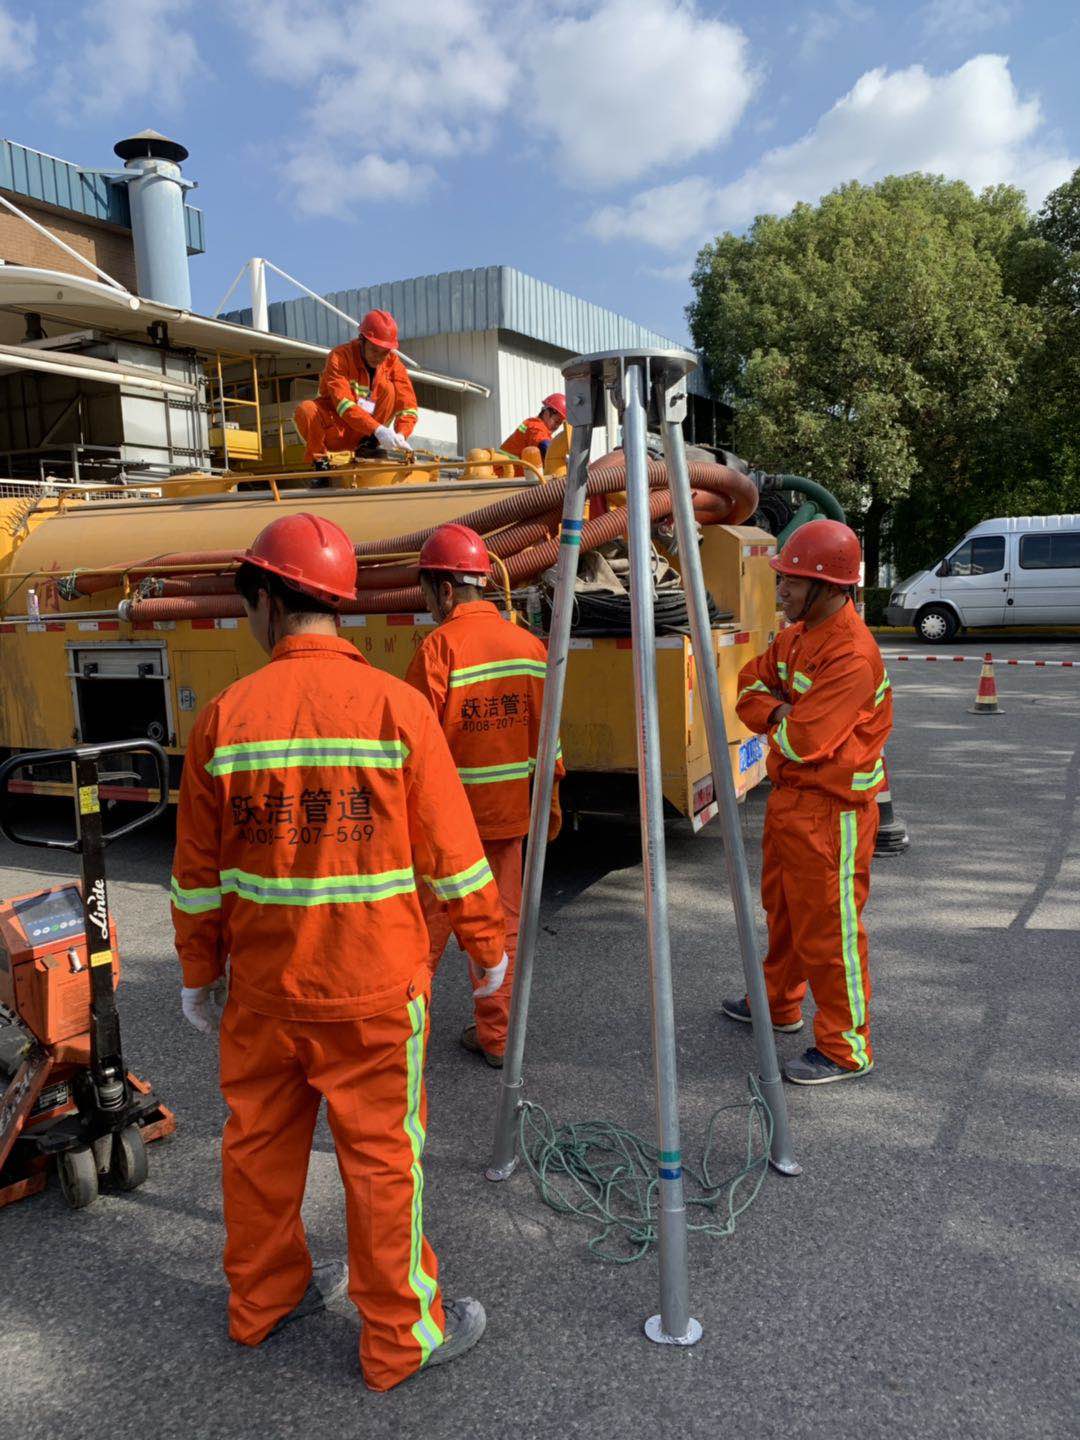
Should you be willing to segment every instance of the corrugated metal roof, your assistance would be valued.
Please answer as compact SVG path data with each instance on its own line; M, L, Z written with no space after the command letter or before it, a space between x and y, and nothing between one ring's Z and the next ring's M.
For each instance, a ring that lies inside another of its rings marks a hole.
M82 169L78 166L7 140L0 142L0 189L83 215L130 229L131 225L128 193L125 185L111 183L105 175ZM204 216L198 208L184 205L188 253L203 253L205 249Z
M331 293L325 298L346 312L358 316L373 308L389 310L397 320L404 349L411 338L499 329L517 334L575 355L621 348L685 348L678 343L619 314L575 296L508 266L492 266L448 272ZM333 347L353 337L352 328L312 300L304 298L269 305L270 330L303 340ZM699 395L709 394L701 368L689 376L690 389ZM251 311L236 311L229 317L250 324Z

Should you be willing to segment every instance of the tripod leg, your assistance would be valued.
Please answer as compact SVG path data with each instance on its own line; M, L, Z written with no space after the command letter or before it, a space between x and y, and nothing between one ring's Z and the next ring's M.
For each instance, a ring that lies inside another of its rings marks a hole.
M671 970L659 724L656 682L655 635L646 446L646 362L629 361L624 372L624 448L626 453L633 658L639 788L658 1134L660 1210L658 1220L660 1290L660 1314L646 1322L646 1334L656 1342L689 1345L701 1337L701 1325L690 1316L686 1217L681 1162L673 992Z
M761 1089L774 1121L770 1161L782 1174L795 1175L802 1171L794 1156L785 1096L779 1069L763 972L755 934L750 882L741 831L716 667L681 424L681 413L670 419L672 407L681 412L684 394L660 385L657 399L674 513L680 564L689 617L698 681L704 700L704 712L715 791L718 800L727 870L752 1021Z
M532 796L519 934L506 1049L502 1068L492 1153L486 1177L492 1181L508 1179L517 1164L515 1116L523 1091L522 1066L547 844L547 833L564 690L586 489L592 425L586 421L574 425L561 527L561 540L548 650L548 662ZM588 379L568 382L568 402L574 407L576 386L597 384ZM579 398L585 414L593 414L591 396Z

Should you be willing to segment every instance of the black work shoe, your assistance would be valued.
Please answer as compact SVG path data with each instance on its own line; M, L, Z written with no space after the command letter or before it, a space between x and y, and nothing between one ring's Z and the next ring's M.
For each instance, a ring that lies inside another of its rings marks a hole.
M744 1023L751 1023L752 1019L749 1004L745 997L741 997L722 1001L721 1012L728 1018ZM801 1017L796 1021L785 1024L773 1024L774 1031L778 1033L796 1033L803 1029L804 1022Z
M477 1039L477 1027L475 1023L465 1027L460 1038L461 1045L471 1053L481 1055L490 1067L499 1069L503 1068L504 1060L503 1056L484 1050Z
M346 1262L336 1260L314 1264L311 1279L303 1296L297 1305L276 1323L267 1338L289 1323L322 1311L336 1298L347 1289L349 1274Z
M839 1065L814 1047L810 1047L797 1059L784 1063L783 1070L785 1078L795 1084L816 1085L857 1078L867 1074L873 1067L873 1060L860 1069L849 1069Z
M469 1297L444 1302L446 1321L443 1341L430 1355L422 1368L426 1369L451 1362L475 1346L484 1333L486 1326L486 1313L481 1303Z

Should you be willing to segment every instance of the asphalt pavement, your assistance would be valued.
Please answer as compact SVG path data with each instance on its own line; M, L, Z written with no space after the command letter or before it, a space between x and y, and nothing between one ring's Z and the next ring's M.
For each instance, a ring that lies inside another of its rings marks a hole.
M178 1114L178 1134L151 1147L151 1175L143 1188L70 1213L56 1188L0 1212L0 1439L275 1440L279 1437L656 1437L964 1437L1053 1440L1076 1432L1078 1295L1077 974L1080 950L1080 670L999 669L1000 717L970 715L978 666L894 662L897 726L888 754L896 805L912 836L908 854L876 861L869 911L876 1070L863 1080L819 1090L785 1088L802 1176L773 1175L730 1239L691 1238L689 1288L705 1336L693 1349L656 1348L642 1336L642 1321L659 1307L655 1259L624 1267L589 1259L581 1228L543 1207L525 1173L497 1186L484 1180L497 1078L456 1043L470 1010L463 961L446 956L433 1003L425 1222L448 1295L473 1294L488 1307L489 1332L472 1355L382 1396L365 1391L356 1368L357 1318L346 1300L251 1351L231 1344L225 1331L218 1145L224 1110L216 1085L214 1044L181 1022L166 889L171 840L167 824L110 851L110 887L125 959L121 1004L127 1058ZM607 1117L648 1133L654 1127L639 850L632 829L600 825L551 853L527 1053L527 1091L561 1120ZM719 1017L719 1001L742 987L717 823L695 837L682 822L667 828L684 1154L698 1153L713 1109L742 1099L753 1056L749 1032ZM343 1197L328 1132L319 1126L304 1217L315 1257L344 1255ZM74 867L64 858L0 847L0 894L20 893ZM996 656L1080 658L1080 643L994 642ZM764 803L761 790L740 811L755 884ZM745 1121L733 1110L720 1126L720 1162L737 1166ZM913 642L880 637L885 654L915 653ZM806 1035L778 1037L782 1057L808 1044ZM983 644L960 640L952 650L980 654Z

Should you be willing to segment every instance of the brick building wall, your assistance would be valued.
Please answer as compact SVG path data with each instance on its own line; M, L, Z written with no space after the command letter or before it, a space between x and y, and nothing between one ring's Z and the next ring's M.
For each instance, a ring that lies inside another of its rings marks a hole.
M137 291L133 241L129 230L27 201L24 196L12 194L11 199L28 215L54 233L68 245L132 291ZM5 208L0 206L0 258L7 263L49 269L95 279L93 273Z

